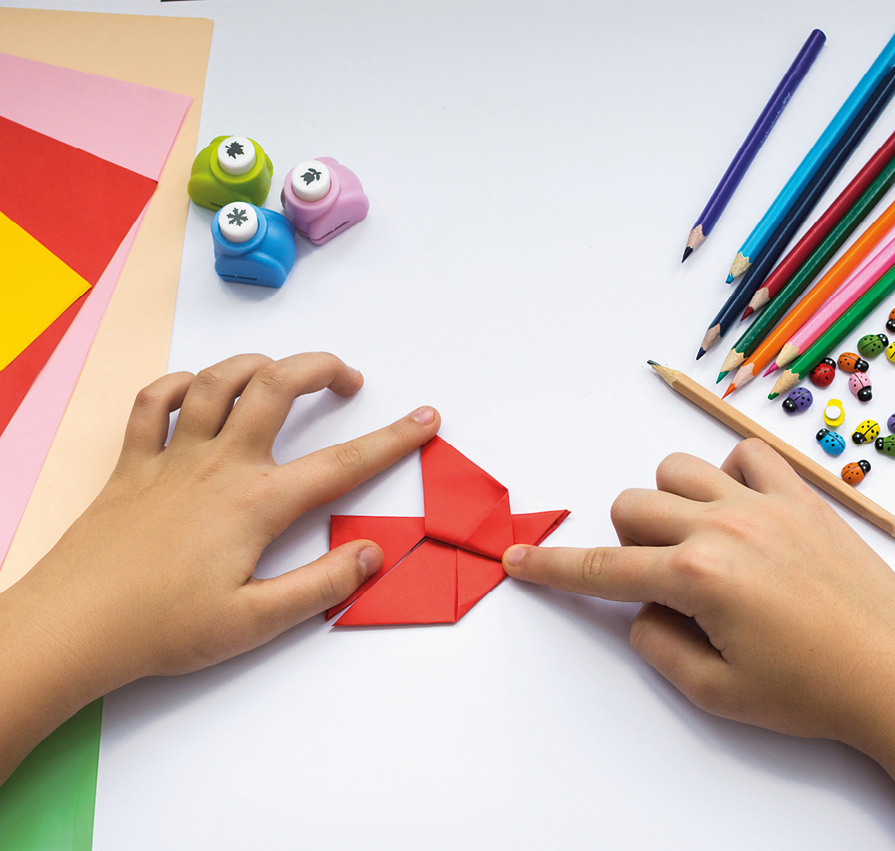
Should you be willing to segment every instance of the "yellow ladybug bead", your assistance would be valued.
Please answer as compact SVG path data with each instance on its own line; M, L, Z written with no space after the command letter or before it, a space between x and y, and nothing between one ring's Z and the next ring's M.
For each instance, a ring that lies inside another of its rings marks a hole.
M858 425L851 437L853 443L860 445L867 443L873 443L880 433L880 427L879 423L871 419L867 419Z

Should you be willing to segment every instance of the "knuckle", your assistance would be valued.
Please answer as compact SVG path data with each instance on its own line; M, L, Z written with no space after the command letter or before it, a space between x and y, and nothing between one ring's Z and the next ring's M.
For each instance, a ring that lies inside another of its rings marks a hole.
M141 389L136 395L133 406L134 411L140 412L153 409L161 405L164 399L164 395L161 390L157 385L150 385Z
M261 367L255 374L255 380L262 388L272 394L278 395L287 391L288 385L287 370L280 362L271 362Z
M226 385L226 380L224 371L218 364L201 370L197 375L194 384L198 390L211 395L221 390Z
M332 447L331 460L333 465L339 472L351 474L362 470L366 465L366 455L356 444L352 442L337 444Z
M607 550L603 550L596 548L585 551L580 562L580 577L584 587L596 588L600 585L607 565L607 561L610 557Z

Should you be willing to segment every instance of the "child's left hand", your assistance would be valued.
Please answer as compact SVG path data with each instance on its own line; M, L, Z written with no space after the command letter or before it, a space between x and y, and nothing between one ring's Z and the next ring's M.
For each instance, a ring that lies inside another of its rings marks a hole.
M427 406L376 432L278 466L272 458L272 445L296 397L326 388L346 396L361 388L363 377L330 353L294 355L276 363L259 355L236 356L198 374L178 373L161 378L139 394L129 421L119 462L104 490L48 555L12 588L0 595L0 633L7 655L0 676L0 694L27 683L34 695L22 699L33 713L50 696L41 692L41 677L59 705L55 724L95 697L141 676L179 674L208 666L263 644L290 627L344 599L383 564L381 549L369 540L350 543L280 577L258 580L252 574L265 547L306 511L337 498L434 437L440 423L438 413ZM0 770L4 761L4 735L14 735L8 714L0 711ZM180 408L179 418L168 446L169 414ZM8 640L21 651L10 654Z

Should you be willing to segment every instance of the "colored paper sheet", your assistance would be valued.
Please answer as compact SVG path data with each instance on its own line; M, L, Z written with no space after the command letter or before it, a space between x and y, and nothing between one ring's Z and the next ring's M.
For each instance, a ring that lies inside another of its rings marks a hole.
M0 53L0 81L15 81L15 85L0 85L0 115L50 137L64 141L96 156L154 180L160 176L171 149L171 140L183 123L192 98L182 93L181 70L185 62L193 62L193 56L165 56L164 68L145 77L146 85L102 74L117 74L122 70L111 67L99 73L89 73L8 53ZM90 64L95 68L102 66L105 60L101 49ZM12 38L17 49L23 49L23 40L15 32ZM49 45L49 51L56 61L62 61L55 46ZM15 22L7 15L3 21L15 30ZM45 19L51 30L53 18L47 15ZM117 34L112 33L114 40L120 42ZM107 20L106 25L118 26ZM110 112L116 119L109 121Z
M349 607L337 622L337 626L455 623L505 578L500 558L507 547L515 543L539 544L563 522L570 512L563 510L514 515L510 513L508 489L438 436L421 448L421 461L426 517L332 516L330 548L361 538L375 540L384 551L384 566L347 599L327 612L328 619Z
M102 699L98 699L81 710L36 747L3 785L0 791L0 835L3 851L91 851L102 711ZM53 806L47 806L48 799L53 801Z
M149 208L139 241L134 227L41 371L41 353L25 352L15 365L22 370L5 384L7 370L0 372L0 417L10 422L0 437L0 468L11 473L0 490L0 590L10 586L42 555L86 505L114 463L119 428L137 390L165 370L187 205L182 193L197 144L199 110L188 111L192 101L201 101L211 33L211 21L0 8L0 49L18 54L0 53L0 114L152 179L166 172ZM122 281L101 334L96 335L120 275ZM49 449L61 425L68 438L55 454ZM134 247L133 265L122 271L132 243ZM71 394L79 378L84 404ZM24 385L30 380L34 384L18 408ZM46 484L31 496L40 473ZM186 133L171 147L182 124ZM86 362L98 365L81 375ZM103 418L96 417L101 395ZM121 120L108 121L110 111Z
M28 346L80 297L89 290L90 284L0 210L0 255L4 260L3 270L0 276L0 369L6 366Z
M165 371L187 210L183 193L198 140L198 125L212 30L209 20L0 8L0 51L11 51L37 64L58 63L44 66L41 86L24 74L14 73L15 87L2 84L5 76L0 66L0 114L154 179L164 170L138 236L136 225L79 312L0 439L0 469L13 471L0 490L0 558L7 553L0 572L0 590L10 586L38 560L90 501L115 464L122 425L138 389ZM60 821L59 843L31 845L56 851L87 851L91 847L96 777L96 762L87 769L83 790L72 808L67 787L60 789L53 782L54 770L37 772L30 800L40 801L38 815L31 809L31 836L38 827L32 822ZM99 742L100 715L88 711L78 738L82 743ZM100 109L123 120L102 126L89 119ZM8 781L0 790L0 810L8 789L16 788ZM126 127L137 128L131 138L117 132ZM66 751L59 749L54 759L66 764ZM5 109L11 101L27 114ZM46 742L66 734L57 730ZM130 250L132 262L123 268Z
M96 283L135 221L141 214L155 189L157 181L124 168L80 149L0 116L0 148L5 153L0 159L0 211L30 234L92 285Z

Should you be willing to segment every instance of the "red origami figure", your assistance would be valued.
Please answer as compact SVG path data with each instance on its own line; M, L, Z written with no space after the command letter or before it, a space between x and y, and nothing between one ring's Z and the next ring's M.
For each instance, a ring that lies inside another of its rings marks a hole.
M384 563L379 572L360 586L348 599L326 612L327 620L351 605L336 625L382 625L456 622L505 577L501 562L503 552L514 543L539 544L570 514L567 510L511 515L507 489L438 436L421 448L425 517L331 516L331 549L361 537L377 541L384 553Z

